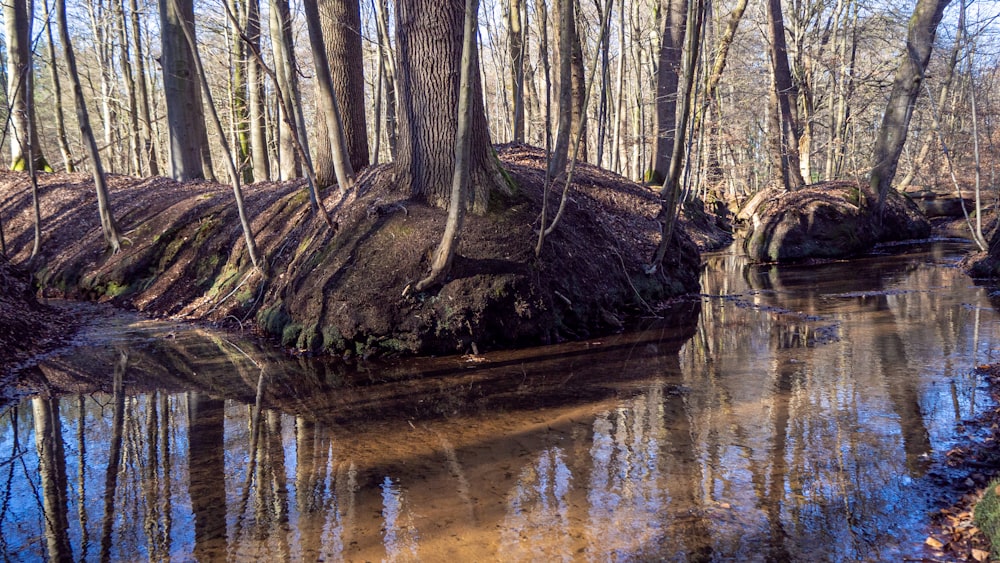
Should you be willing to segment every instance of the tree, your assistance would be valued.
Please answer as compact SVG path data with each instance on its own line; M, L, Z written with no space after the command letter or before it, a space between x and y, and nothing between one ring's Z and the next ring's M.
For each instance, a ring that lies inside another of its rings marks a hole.
M674 142L678 88L678 82L684 38L688 0L667 0L666 5L666 12L662 29L656 80L655 131L653 150L653 163L649 179L653 182L662 183L668 173Z
M193 0L159 0L161 47L160 61L163 71L163 86L166 103L169 144L169 173L172 178L179 181L205 178L212 176L210 158L206 158L208 143L200 89L194 71L193 54L187 43L183 30L185 22L194 27Z
M103 167L91 126L77 67L76 60L69 34L66 15L65 0L57 0L56 7L60 41L62 45L68 71L71 82L79 127L90 162L97 196L99 216L105 241L115 254L121 247L119 230L111 210Z
M786 189L794 189L806 183L801 174L798 149L798 141L799 135L797 117L794 112L797 93L790 73L781 4L781 0L767 0L768 26L768 33L770 41L770 57L772 73L772 127L770 132L772 149L771 158L773 181Z
M513 108L513 121L512 125L514 142L524 142L524 82L525 78L524 65L526 50L526 36L525 32L527 11L526 2L522 0L507 0L504 6L507 25L512 104Z
M352 170L358 171L368 166L370 161L365 109L365 88L360 5L359 0L318 0L319 20L325 44L327 61L333 89L341 112L344 138Z
M71 152L65 130L65 119L62 102L62 88L56 61L56 54L52 28L52 20L48 0L43 0L46 23L47 48L53 89L54 105L56 124L56 138L63 158L65 171L69 173L74 172L74 166Z
M301 166L306 164L300 161L295 147L296 137L307 155L308 153L304 123L301 111L301 98L297 74L297 66L291 31L291 16L287 0L270 0L270 28L278 95L283 98L279 106L280 119L278 126L279 165L278 176L282 181L301 176Z
M416 198L446 209L451 199L450 181L454 166L454 150L457 133L457 114L454 110L458 105L464 3L460 0L415 0L396 4L397 51L398 55L397 79L399 134L394 172L399 187ZM464 205L476 212L485 212L492 191L507 189L492 148L483 105L481 82L477 80L472 83L470 107L470 178ZM478 58L474 62L478 73L479 63Z
M320 121L325 124L326 137L318 137L327 142L319 144L329 154L328 158L332 163L338 183L344 191L353 184L354 168L348 153L348 144L346 138L346 129L329 69L326 49L324 45L323 33L320 27L321 17L316 0L304 0L304 7L306 15L309 38L313 55L321 117ZM367 139L364 143L365 158L367 163ZM355 106L361 106L355 102Z
M478 82L476 58L477 53L476 29L479 0L466 0L460 74L459 100L457 116L457 129L454 150L454 167L452 178L448 218L442 239L434 254L429 275L418 283L415 290L422 291L443 279L450 269L456 246L464 212L467 187L470 177L470 160L473 83Z
M869 178L869 186L879 194L875 212L880 218L893 181L906 138L915 100L919 94L925 70L929 61L938 25L942 19L944 10L951 0L918 0L910 19L905 47L900 56L891 91L873 152L873 166Z
M259 6L260 0L247 0L245 31L247 45L250 51L247 63L247 75L249 111L250 149L251 154L253 177L255 181L265 181L271 179L266 131L264 88L263 82L264 74L261 63L256 54L260 52L260 40L261 30L260 25Z
M7 56L7 91L11 129L11 170L28 170L27 155L31 154L35 170L48 169L48 165L42 154L39 143L30 141L37 138L34 110L32 106L33 92L33 66L32 47L30 42L33 18L28 9L31 4L31 0L9 0L3 3L3 10Z

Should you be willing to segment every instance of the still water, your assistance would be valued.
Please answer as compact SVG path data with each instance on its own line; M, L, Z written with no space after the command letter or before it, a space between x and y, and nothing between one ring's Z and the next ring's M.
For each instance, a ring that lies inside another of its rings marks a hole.
M881 561L920 557L934 495L927 473L965 433L963 423L992 405L972 366L997 358L998 317L985 292L954 267L967 245L947 240L850 262L791 267L749 266L736 254L709 255L702 296L633 332L592 341L475 356L347 366L281 356L230 335L115 316L87 330L82 345L28 369L14 399L0 404L0 557L5 560L110 560L593 561L622 560L731 561Z

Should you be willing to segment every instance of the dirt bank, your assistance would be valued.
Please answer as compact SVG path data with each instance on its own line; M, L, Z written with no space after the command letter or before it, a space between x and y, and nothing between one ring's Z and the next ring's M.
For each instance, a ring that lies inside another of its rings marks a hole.
M73 318L66 313L44 305L36 301L29 273L11 263L0 254L0 382L22 362L31 356L57 346L71 337L76 324Z
M658 199L651 191L609 172L586 165L578 167L563 221L546 243L539 259L534 254L544 175L544 152L528 146L505 146L498 156L517 188L512 197L494 200L486 216L467 216L456 261L447 284L432 293L403 292L427 271L428 259L442 232L445 214L395 191L389 167L368 169L352 191L323 193L324 203L337 224L330 229L311 212L302 182L258 183L244 189L256 239L267 260L267 276L251 268L239 228L230 187L203 181L180 183L164 178L138 179L110 176L111 205L127 239L122 252L109 255L101 240L91 179L85 174L43 174L40 178L42 214L45 236L37 277L46 295L106 301L157 315L253 326L297 350L337 354L442 353L536 344L618 331L631 316L653 314L659 302L698 290L699 255L696 245L682 228L658 273L648 276L643 269L657 242ZM0 177L0 206L12 261L24 260L30 248L32 220L29 182L23 173L7 173ZM549 193L551 209L558 205L558 192ZM711 242L703 227L700 240Z

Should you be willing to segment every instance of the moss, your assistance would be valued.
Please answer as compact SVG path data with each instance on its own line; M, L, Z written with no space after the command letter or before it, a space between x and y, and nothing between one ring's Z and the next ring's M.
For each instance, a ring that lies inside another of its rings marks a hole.
M346 349L346 342L338 328L331 326L324 326L322 329L322 350L325 352L340 352Z
M274 335L283 334L285 327L291 323L291 318L285 310L282 303L280 302L272 306L260 310L257 315L257 320L258 324L267 334Z
M114 281L109 281L104 290L105 295L113 298L122 296L130 293L130 286L127 284L120 284Z
M202 257L197 261L195 274L197 285L203 285L208 281L217 268L219 261L218 255L213 254L211 255Z
M314 323L301 330L296 343L296 347L301 350L307 350L313 352L319 351L322 345L323 337L318 331L318 325Z
M194 236L194 244L199 245L203 244L205 240L209 238L212 234L220 225L220 221L214 214L202 218L202 219Z
M299 337L303 329L302 325L297 323L291 323L285 325L281 333L281 345L287 347L295 347L298 343Z
M991 546L991 560L1000 560L1000 479L994 479L987 487L982 498L976 505L974 509L974 522L983 532L990 542Z

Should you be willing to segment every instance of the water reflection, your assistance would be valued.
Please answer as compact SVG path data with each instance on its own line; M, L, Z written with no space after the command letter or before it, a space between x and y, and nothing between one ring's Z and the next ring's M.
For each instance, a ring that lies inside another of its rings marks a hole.
M971 368L991 355L998 321L985 296L951 266L956 252L940 245L902 257L884 256L858 262L782 268L747 266L738 255L720 255L706 273L703 298L669 321L615 338L470 358L431 359L356 368L281 357L226 336L139 323L116 327L116 336L42 363L24 379L39 392L0 409L0 553L5 560L37 559L360 560L638 560L877 561L919 554L930 485L922 479L930 464L949 448L961 422L986 406Z

